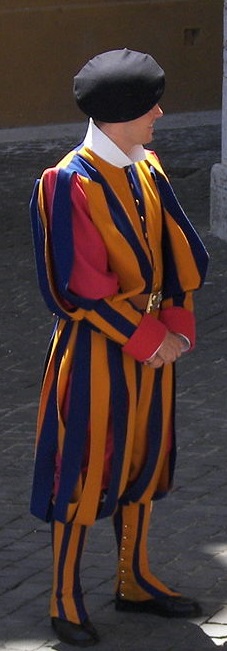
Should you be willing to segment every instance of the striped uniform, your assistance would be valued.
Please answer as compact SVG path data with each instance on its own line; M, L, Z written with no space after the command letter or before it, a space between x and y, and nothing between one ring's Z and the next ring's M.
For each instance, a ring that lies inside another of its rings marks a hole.
M181 208L155 154L146 150L146 159L123 170L110 164L82 146L71 152L54 168L46 170L35 186L31 203L32 226L40 287L47 305L57 318L47 357L39 407L35 467L31 509L33 514L43 519L90 525L98 518L113 514L118 503L142 502L165 495L172 484L175 460L174 405L174 365L168 364L156 370L142 363L155 352L163 340L167 329L187 336L193 348L195 338L192 293L204 280L208 257L203 245ZM135 307L133 297L162 289L163 300L160 308L148 314ZM99 501L104 491L105 500Z

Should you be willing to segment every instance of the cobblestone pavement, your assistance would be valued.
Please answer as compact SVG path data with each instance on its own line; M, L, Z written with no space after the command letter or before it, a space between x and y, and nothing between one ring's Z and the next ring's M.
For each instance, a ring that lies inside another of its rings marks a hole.
M150 553L153 571L171 585L198 598L203 606L203 616L197 620L165 620L155 616L118 613L114 610L113 600L116 552L110 520L97 523L90 532L83 563L83 581L88 609L101 637L100 651L208 651L217 647L227 648L227 469L226 436L227 370L226 363L227 341L226 310L227 244L209 233L209 183L211 166L220 160L220 125L218 120L188 120L186 116L179 124L167 120L157 131L154 145L171 177L175 189L191 219L205 241L211 257L209 272L205 286L196 298L198 325L198 344L196 350L178 363L178 459L174 492L155 506L150 535ZM49 649L64 651L70 648L55 639L49 625L48 608L51 579L51 556L49 527L29 515L29 504L33 459L36 415L43 360L52 322L37 289L27 205L34 179L47 166L58 160L75 143L71 135L60 129L53 136L27 137L12 131L10 138L0 137L1 209L0 263L1 267L0 299L1 303L1 405L0 409L1 425L0 449L1 469L0 514L0 648L9 651L31 651Z

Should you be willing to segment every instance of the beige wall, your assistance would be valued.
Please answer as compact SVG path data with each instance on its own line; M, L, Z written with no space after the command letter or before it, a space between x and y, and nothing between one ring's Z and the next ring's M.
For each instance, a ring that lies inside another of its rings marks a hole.
M71 122L84 118L75 107L72 95L72 78L78 69L87 59L104 50L125 47L146 51L154 55L166 71L167 85L163 104L166 112L187 111L216 109L221 107L223 0L115 0L2 0L0 10L0 52L1 128L28 125Z

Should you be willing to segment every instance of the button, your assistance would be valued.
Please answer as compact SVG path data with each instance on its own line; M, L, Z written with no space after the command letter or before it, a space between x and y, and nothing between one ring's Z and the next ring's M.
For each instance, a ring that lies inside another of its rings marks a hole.
M140 203L138 199L136 199L136 204L139 205L139 203Z
M143 223L145 220L144 216L143 215L140 216L142 221Z

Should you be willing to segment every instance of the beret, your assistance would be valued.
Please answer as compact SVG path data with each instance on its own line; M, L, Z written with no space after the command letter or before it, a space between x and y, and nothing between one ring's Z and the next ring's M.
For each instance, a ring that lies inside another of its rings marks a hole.
M145 53L129 50L125 48L105 52L97 55L86 63L74 78L73 92L79 107L86 115L102 122L125 122L138 118L147 112L157 104L164 91L165 81L165 73L151 55Z

